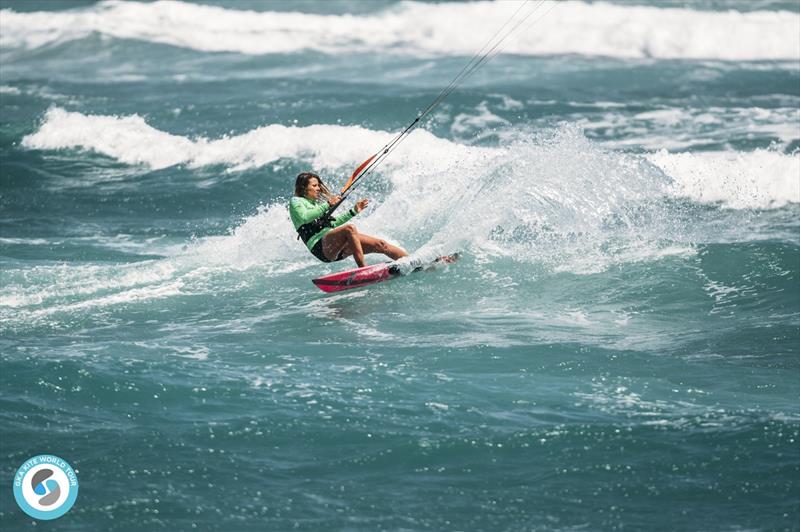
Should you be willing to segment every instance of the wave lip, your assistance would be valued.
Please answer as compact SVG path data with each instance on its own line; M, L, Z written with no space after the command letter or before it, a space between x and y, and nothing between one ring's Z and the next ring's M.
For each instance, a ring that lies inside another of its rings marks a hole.
M520 6L512 2L487 2L430 4L407 1L369 15L324 15L295 12L255 12L166 0L144 3L107 0L86 10L20 13L7 9L0 11L3 21L0 47L32 49L54 43L84 38L92 33L181 47L204 52L233 52L253 55L294 53L309 49L328 54L370 52L412 55L473 55ZM521 55L551 55L572 54L633 59L641 58L738 61L777 60L800 60L800 14L784 11L725 12L701 11L683 8L664 8L569 1L542 4L511 38L502 45L502 52Z

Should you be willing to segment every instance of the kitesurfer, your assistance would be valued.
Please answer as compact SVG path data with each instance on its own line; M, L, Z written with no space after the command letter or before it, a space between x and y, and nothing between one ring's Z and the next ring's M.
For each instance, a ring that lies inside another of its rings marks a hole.
M310 172L304 172L298 175L295 185L295 195L291 198L289 208L291 220L299 235L312 254L323 262L339 261L352 255L359 268L365 266L364 255L372 253L381 253L395 260L408 255L406 251L383 240L369 235L359 233L355 226L347 222L366 208L369 203L367 199L360 199L353 207L343 214L333 217L330 212L341 198L332 194L318 175Z

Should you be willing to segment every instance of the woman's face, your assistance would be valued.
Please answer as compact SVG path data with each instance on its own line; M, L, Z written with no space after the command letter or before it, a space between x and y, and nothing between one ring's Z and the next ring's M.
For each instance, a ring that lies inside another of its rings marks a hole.
M306 188L305 196L309 199L316 201L319 200L320 194L320 188L319 181L317 178L311 177Z

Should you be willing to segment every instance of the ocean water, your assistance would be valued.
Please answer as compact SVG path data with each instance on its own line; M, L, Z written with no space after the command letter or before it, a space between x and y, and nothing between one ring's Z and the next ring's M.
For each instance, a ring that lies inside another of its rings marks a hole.
M520 5L494 2L19 1L1 0L0 20L0 527L4 530L301 530L800 530L800 3L793 1L545 2L495 57L463 82L358 190L372 205L354 220L359 230L388 239L422 257L459 250L462 260L444 269L336 295L323 295L309 280L355 263L319 264L296 238L286 211L296 174L313 168L335 186L425 108ZM76 468L81 488L75 507L51 525L34 521L16 506L11 477L27 457L55 453Z

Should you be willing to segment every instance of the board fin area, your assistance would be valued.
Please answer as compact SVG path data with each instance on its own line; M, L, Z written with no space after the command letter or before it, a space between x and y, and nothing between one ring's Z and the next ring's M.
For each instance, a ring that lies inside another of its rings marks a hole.
M459 258L459 254L454 254L441 256L432 261L421 263L417 261L399 261L387 263L381 263L330 274L311 280L321 290L328 293L337 292L367 286L411 273L435 269L439 266L453 263Z

